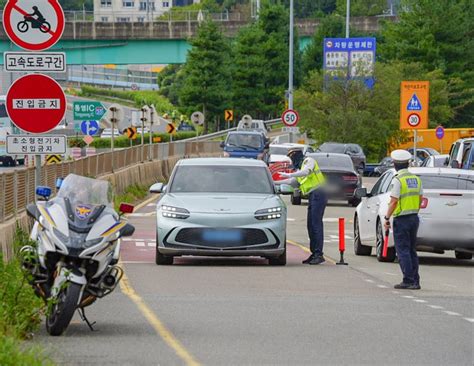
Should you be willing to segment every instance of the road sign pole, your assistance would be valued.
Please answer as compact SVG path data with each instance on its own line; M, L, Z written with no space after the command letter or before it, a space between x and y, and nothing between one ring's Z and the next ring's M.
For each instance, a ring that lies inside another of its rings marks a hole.
M41 186L41 155L35 155L35 185L36 187Z
M346 3L346 21L345 28L346 26L345 34L345 38L349 38L349 33L350 15L350 0L347 0Z
M145 118L146 120L145 113L146 113L144 108L142 106L141 112L142 110L141 127L141 161L143 164L144 160L144 132Z
M294 68L293 70L294 64L294 0L290 0L290 15L289 28L290 26L289 33L289 74L288 97L288 101L289 109L293 109L293 76ZM289 142L292 143L294 139L293 137L293 133L289 133Z
M153 132L152 134L153 120L153 112L151 112L150 130L149 133L149 159L150 161L153 160L153 153L152 142L152 138Z
M418 166L417 161L417 129L414 129L414 166Z

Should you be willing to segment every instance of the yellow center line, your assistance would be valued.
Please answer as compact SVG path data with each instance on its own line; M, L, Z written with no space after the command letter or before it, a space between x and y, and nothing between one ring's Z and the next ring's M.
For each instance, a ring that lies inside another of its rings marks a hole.
M287 243L289 243L293 245L298 247L304 251L308 253L311 253L310 249L307 247L303 245L293 241L289 240L287 240ZM326 255L324 255L324 258L330 263L334 265L336 264L336 262L333 258L329 257Z
M153 312L139 295L135 291L131 285L128 278L125 273L124 274L120 282L121 291L132 300L157 333L169 347L173 349L177 356L181 358L187 366L200 366L199 362L191 355L181 343Z

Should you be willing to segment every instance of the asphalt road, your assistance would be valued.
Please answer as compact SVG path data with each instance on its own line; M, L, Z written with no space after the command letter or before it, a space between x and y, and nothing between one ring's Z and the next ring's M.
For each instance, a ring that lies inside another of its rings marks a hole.
M333 365L341 364L362 365L472 365L474 361L474 297L473 277L474 261L457 261L452 253L441 255L421 255L422 291L393 291L393 285L401 280L398 264L378 263L374 257L357 257L353 255L351 226L354 209L341 203L330 203L325 214L325 250L328 260L321 266L302 265L301 261L307 256L308 241L305 226L306 206L289 206L288 231L288 264L284 267L269 267L265 260L257 258L218 259L200 258L181 258L172 266L158 266L154 264L155 227L154 204L148 203L129 218L136 227L135 235L122 243L122 262L127 276L119 289L86 310L91 320L97 322L94 333L76 316L64 336L53 338L48 336L43 327L36 338L60 364L77 365ZM346 218L347 266L335 266L334 261L338 256L338 217Z

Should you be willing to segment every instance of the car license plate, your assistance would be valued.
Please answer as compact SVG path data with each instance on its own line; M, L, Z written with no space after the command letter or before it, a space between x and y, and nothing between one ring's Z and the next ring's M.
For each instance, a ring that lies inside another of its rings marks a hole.
M206 241L216 242L221 241L225 242L234 241L238 241L242 239L242 236L240 231L236 230L204 230L203 233L203 239Z

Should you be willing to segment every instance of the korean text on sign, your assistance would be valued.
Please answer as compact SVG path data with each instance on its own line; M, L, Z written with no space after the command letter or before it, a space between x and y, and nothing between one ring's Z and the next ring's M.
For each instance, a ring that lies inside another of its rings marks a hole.
M45 99L41 98L39 99L13 99L13 109L59 109L61 108L59 99Z

